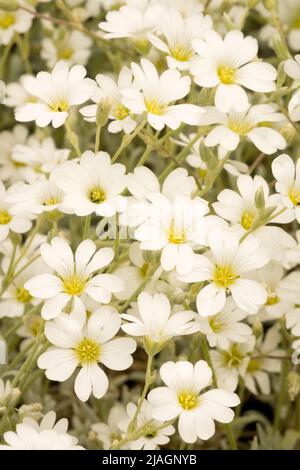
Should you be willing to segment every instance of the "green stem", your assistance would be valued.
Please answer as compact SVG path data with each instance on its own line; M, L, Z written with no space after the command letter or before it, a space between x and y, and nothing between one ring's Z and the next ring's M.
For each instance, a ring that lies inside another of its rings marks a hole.
M89 235L91 223L91 215L87 215L85 218L83 231L82 240L89 238Z
M130 135L125 135L122 140L121 144L115 153L112 159L112 163L114 163L122 153L125 148L129 145L140 132L144 127L147 121L146 117L136 128Z
M281 414L284 404L286 396L287 390L287 377L289 369L289 363L286 361L282 361L281 365L280 386L279 393L277 398L276 403L274 418L274 429L279 431L281 419L282 418Z
M68 138L76 153L79 158L81 155L81 151L79 145L78 138L76 134L72 129L68 119L66 119L65 124L65 130L66 128Z
M98 125L96 126L96 130L95 147L95 154L99 151L100 147L100 143L101 133L102 126Z
M144 164L148 159L151 154L152 150L152 147L149 145L147 145L145 150L138 161L136 165L136 167L144 165Z
M35 362L35 357L43 341L44 337L42 330L43 328L43 321L40 325L38 335L37 333L36 339L30 352L30 353L20 369L12 382L12 387L16 387L20 384L22 383L24 375L26 375L33 366L34 368Z
M205 131L206 130L202 129L197 132L197 133L194 138L190 141L188 145L183 148L179 153L176 158L176 161L179 162L186 156L187 156L193 146L205 132ZM163 181L165 178L172 170L176 165L173 160L171 161L164 170L159 177L159 181Z
M4 77L4 73L6 70L6 63L9 57L10 52L12 48L15 43L16 39L16 35L14 35L10 41L5 47L4 51L1 55L0 66L0 79L3 79Z
M148 356L146 372L144 388L140 397L138 403L135 413L131 421L128 426L128 432L131 433L135 431L136 429L136 425L139 413L140 413L142 406L148 392L150 386L153 380L152 378L152 374L153 354L148 353Z

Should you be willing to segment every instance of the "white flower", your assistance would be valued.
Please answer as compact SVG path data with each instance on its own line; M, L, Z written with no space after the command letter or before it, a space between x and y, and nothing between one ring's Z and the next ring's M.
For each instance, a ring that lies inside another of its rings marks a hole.
M111 307L102 307L92 314L87 321L85 312L80 309L74 311L70 314L62 314L54 321L45 323L45 334L48 340L54 345L39 357L38 366L42 369L46 369L46 376L51 380L62 382L70 377L78 366L82 367L76 377L74 387L75 393L81 401L87 401L91 393L97 398L103 397L108 388L108 378L98 364L99 363L110 369L119 371L129 368L133 361L131 354L136 350L136 344L133 339L123 338L112 339L120 329L121 319L118 313Z
M247 137L260 151L268 155L285 148L287 144L283 136L276 130L266 126L267 122L278 122L283 120L284 116L280 113L278 113L273 105L257 105L250 107L246 107L243 112L237 112L232 110L227 114L220 112L215 108L208 108L208 112L202 117L203 121L207 120L211 124L219 124L210 131L205 139L205 144L208 148L219 144L223 148L229 151L235 150L238 146L241 140Z
M3 100L3 104L9 107L12 107L18 109L28 103L35 102L37 101L37 98L28 93L24 87L24 82L27 76L33 78L33 75L25 74L20 76L18 82L11 82L7 84L6 89L5 97Z
M300 304L300 273L296 271L286 274L281 264L273 261L253 273L253 279L257 280L264 285L267 291L267 300L263 310L267 313L267 319L279 318L291 311L296 305Z
M25 417L22 422L16 425L16 432L10 431L4 433L4 440L8 444L0 445L0 450L84 450L83 446L77 445L78 440L67 433L68 426L68 422L66 418L61 418L55 425L56 415L55 411L51 411L44 416L39 424L31 418Z
M69 33L65 33L63 38L60 31L58 34L54 34L52 38L45 38L42 40L41 57L46 61L48 68L53 68L58 60L63 60L70 66L75 64L86 65L91 52L92 40L84 34L79 31L72 31Z
M134 169L134 172L129 174L127 178L127 187L129 191L134 197L127 200L127 210L119 217L122 224L132 227L136 227L150 218L152 208L155 207L148 198L149 195L161 195L173 205L178 198L183 198L190 199L195 192L197 188L195 180L192 176L188 176L188 172L182 168L178 168L174 170L165 178L164 182L161 186L159 181L155 174L148 168L143 166L139 166Z
M204 8L204 6L197 0L161 0L161 4L166 4L170 9L170 7L174 8L180 12L183 17L187 17L195 15L202 12Z
M143 435L139 438L129 443L129 448L132 450L156 450L159 446L167 444L170 441L169 436L175 433L175 428L171 425L167 425L163 428L161 421L153 420L153 408L149 402L145 399L142 404L140 412L137 419L137 429L143 431ZM119 427L122 431L126 432L129 424L134 417L137 407L132 403L127 404L127 413L128 417L119 422Z
M241 31L236 30L228 32L223 40L216 31L211 31L207 32L204 39L194 39L193 46L199 57L195 59L191 69L195 82L202 87L208 88L212 88L216 87L215 102L216 107L222 112L226 113L232 109L238 112L244 111L248 106L248 100L247 95L242 87L258 92L270 92L276 89L275 81L277 74L276 69L270 64L256 60L258 49L258 43L256 39L250 36L245 37Z
M288 270L291 269L300 264L300 230L297 230L295 234L296 238L296 243L297 244L292 247L285 250L285 256L283 262L283 267Z
M120 441L122 437L122 433L118 426L121 421L122 420L127 418L127 415L123 405L118 403L112 407L109 413L107 420L107 424L102 422L100 423L96 423L91 426L91 430L96 434L96 439L103 444L103 449L106 450L110 449L112 446ZM122 446L121 449L125 449L129 447L126 446Z
M160 27L163 38L162 40L156 35L149 33L148 38L152 44L154 46L167 54L167 63L169 68L177 68L180 70L188 70L195 55L192 45L192 41L196 38L202 38L206 32L212 29L212 20L210 16L203 16L201 13L185 18L176 10L174 8L170 8L166 13Z
M56 128L62 126L65 122L68 116L70 107L82 104L92 96L95 88L95 83L92 79L84 78L86 75L86 69L80 65L75 65L70 70L64 61L58 61L51 73L45 72L39 72L35 78L28 76L24 78L24 87L31 95L38 98L38 102L25 104L21 109L17 110L15 116L16 120L22 122L35 121L37 126L44 127L51 123Z
M57 149L54 139L50 137L45 138L41 141L32 134L27 141L26 145L20 143L13 147L11 153L11 163L6 165L6 175L8 171L11 176L16 172L16 168L20 168L22 172L22 179L30 183L31 183L37 179L46 178L54 170L60 167L70 156L70 149Z
M296 54L294 59L289 59L285 62L284 66L284 70L287 75L298 82L295 83L299 83L300 77L300 54L297 55Z
M232 342L244 343L252 332L251 328L247 324L240 322L248 315L237 307L230 296L226 301L223 310L214 315L207 317L198 316L196 320L201 332L206 335L210 347L216 347L225 348L229 347L231 341Z
M299 13L299 4L298 0L280 0L278 3L278 12L281 22L285 25L287 32L287 38L289 46L294 50L297 51L300 49L300 42L299 44L300 36Z
M14 160L12 155L14 147L18 145L18 144L23 145L29 141L28 136L28 130L25 126L21 125L15 125L11 132L7 130L0 132L0 145L1 149L0 170L0 179L7 182L12 183L18 181L23 180L24 170L24 166L18 166Z
M151 204L149 211L149 218L136 229L134 237L141 242L140 249L147 250L162 250L161 257L161 265L166 271L170 271L175 268L179 274L186 274L193 268L195 256L193 249L194 245L204 245L206 238L206 223L205 216L209 209L206 201L197 197L192 200L181 196L176 197L172 204L163 194L148 194L148 199Z
M50 176L49 180L38 180L30 184L20 183L15 185L14 193L6 198L12 205L11 212L14 214L18 214L25 211L31 213L36 217L45 212L51 213L56 210L64 212L64 207L62 203L64 194L55 182L55 178Z
M299 158L295 164L290 156L284 154L277 157L272 163L272 171L273 175L276 180L276 184L275 187L277 192L281 195L283 204L286 208L286 212L290 215L293 220L295 217L300 224L300 160Z
M30 214L25 212L17 214L13 214L11 209L12 205L9 201L9 196L14 192L14 188L12 185L7 192L4 185L0 180L0 241L5 240L8 236L10 231L17 233L24 233L30 230L32 225L31 221L32 217Z
M225 304L227 294L230 293L238 307L249 314L255 314L259 309L267 301L267 294L265 288L255 281L248 279L246 273L265 265L268 261L265 251L261 247L260 243L258 239L250 235L244 240L240 242L240 237L237 233L226 228L216 227L215 229L211 229L208 235L208 244L211 252L207 255L196 255L196 259L194 269L189 273L179 278L186 282L199 282L208 281L208 284L199 291L197 298L197 307L198 311L201 316L211 316L221 311Z
M124 284L124 288L121 292L115 293L115 298L122 300L126 300L131 297L138 288L147 277L151 264L146 260L144 256L144 252L140 249L139 242L133 242L130 244L128 256L131 264L125 264L114 271L114 274L121 278Z
M182 77L178 70L166 70L159 76L155 67L148 59L141 59L141 66L133 62L131 66L135 81L135 87L122 90L123 99L122 102L129 110L138 115L143 114L147 114L147 120L154 129L161 130L166 126L176 130L182 122L192 125L196 125L200 124L201 116L205 111L200 106L189 104L172 104L185 97L190 92L191 81L188 76Z
M125 198L120 195L126 186L125 166L118 163L112 165L110 155L105 152L99 152L96 154L90 151L85 151L78 162L69 161L55 173L55 179L59 187L64 191L65 195L63 202L65 207L71 212L79 216L85 216L94 213L106 217L111 217L117 212L124 210L125 206Z
M157 176L148 168L144 166L139 166L134 169L134 171L128 175L127 187L131 194L139 201L146 201L149 194L156 193L160 193L167 198L170 202L174 202L174 199L179 196L191 198L197 188L195 180L192 176L189 176L187 170L182 168L178 168L169 173L161 187Z
M109 274L98 274L94 275L94 273L102 269L112 261L114 254L112 248L104 248L97 251L95 243L91 240L85 240L80 243L74 255L68 243L64 240L58 237L54 237L50 243L45 243L41 245L41 255L47 265L53 269L56 273L55 275L46 273L36 276L25 283L25 287L30 293L34 297L45 300L41 313L44 319L49 319L54 318L59 315L70 300L74 300L75 304L82 306L83 302L81 298L83 294L86 294L99 303L109 303L111 298L111 293L122 290L123 284L121 280L117 276Z
M226 348L220 348L217 350L210 351L210 353L214 369L217 379L218 386L233 392L238 386L239 377L244 378L245 376L250 359L250 354L253 350L255 344L255 340L254 336L250 336L242 343L232 343Z
M6 11L0 9L0 44L6 45L10 42L16 32L22 34L29 30L31 26L34 17L29 13L20 9L15 10L17 11Z
M36 305L40 302L36 299L33 299L28 290L24 286L27 281L35 275L36 275L45 269L45 263L39 258L32 262L32 257L24 257L20 262L17 269L22 271L19 275L15 277L13 283L11 283L3 294L0 303L0 318L7 317L13 318L22 316L29 305ZM10 257L5 257L1 264L4 274L8 272L10 261ZM25 264L29 264L27 268Z
M278 324L274 324L267 332L264 338L261 336L256 345L255 349L251 355L244 378L245 386L254 394L258 394L258 387L264 395L270 395L271 392L270 373L279 373L281 369L281 363L280 356L284 356L284 351L278 348L281 338L280 332L278 330Z
M289 58L285 63L284 69L286 74L290 77L294 79L294 85L299 87L300 83L300 56L299 54L295 56L295 60ZM294 121L300 121L300 90L298 90L293 94L289 104L288 109L290 118Z
M159 21L160 15L162 11L161 7L158 3L157 5L151 5L143 11L137 7L128 5L123 6L117 11L109 11L106 16L106 21L100 22L98 27L104 31L105 31L104 37L109 39L118 38L129 38L134 41L135 45L139 48L144 49L147 44L147 33L155 30L156 26Z
M255 175L253 179L250 175L242 175L237 178L238 193L229 189L225 189L220 192L218 196L218 202L213 204L214 209L219 216L229 221L244 231L251 230L254 235L258 237L262 245L270 257L282 262L285 257L286 249L294 247L295 243L294 239L285 231L279 227L266 224L254 230L255 224L262 215L262 209L258 209L256 202L256 197L258 191L262 191L265 205L265 209L274 210L272 214L280 212L283 208L279 194L270 195L268 184L261 176ZM272 219L271 223L289 223L292 219L291 214L285 211Z
M234 413L229 407L237 406L240 401L237 395L220 389L213 389L201 394L201 390L210 385L212 378L212 372L205 361L198 361L194 366L189 362L185 361L173 362L169 361L162 365L160 369L160 375L162 380L167 386L157 388L151 391L148 396L148 400L153 407L153 417L158 420L163 421L170 420L179 417L178 430L182 440L188 443L194 443L198 438L206 440L213 436L215 432L214 420L224 423L228 423L232 421L234 417Z
M0 404L4 407L7 407L7 405L10 401L14 401L20 394L21 393L19 389L11 386L11 382L8 380L4 382L4 380L0 379ZM4 411L2 407L2 410L1 410L1 406L0 406L0 410Z
M112 133L117 133L123 130L125 134L129 134L136 128L136 121L130 116L130 112L122 103L122 97L121 90L128 88L132 85L132 72L128 67L124 66L121 70L116 83L112 78L102 74L97 74L96 79L99 88L96 89L92 99L96 104L86 106L80 109L80 113L84 116L85 120L91 122L95 122L98 106L102 103L106 103L111 107L109 117L112 121L108 126L108 131Z
M138 316L134 316L130 314L122 314L121 317L128 322L122 324L122 329L128 334L134 336L145 336L147 343L158 343L162 345L173 337L195 333L198 329L194 321L196 315L194 312L186 310L175 313L171 315L171 305L166 295L157 293L152 295L144 291L138 297Z

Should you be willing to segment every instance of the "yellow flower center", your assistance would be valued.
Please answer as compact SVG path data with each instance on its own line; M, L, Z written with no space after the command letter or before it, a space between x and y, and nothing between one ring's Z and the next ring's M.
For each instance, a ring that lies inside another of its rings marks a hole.
M179 229L175 228L174 223L172 223L169 229L168 235L168 239L170 243L177 244L185 243L186 241L186 236L185 232L182 227Z
M251 130L253 126L249 123L246 121L240 120L236 120L232 119L228 121L228 126L232 131L241 136L246 136Z
M288 194L288 195L290 199L294 206L298 206L296 205L300 204L300 190L294 186L293 186L289 189Z
M234 368L238 368L245 357L245 356L239 348L238 344L233 344L229 350L223 352L223 362L225 367Z
M178 398L179 403L184 410L189 410L193 409L198 405L199 401L199 396L193 393L188 393L184 392L180 394Z
M181 44L177 44L175 47L171 48L170 47L170 52L173 58L179 61L187 61L191 59L193 55L193 52L191 48L187 45Z
M15 24L16 20L15 15L12 13L1 12L0 15L0 28L3 29L7 29L14 24Z
M233 266L227 265L220 266L216 265L214 271L213 275L212 280L218 287L225 288L225 289L232 285L239 277L234 271L232 267Z
M84 365L84 364L94 362L99 360L100 352L100 345L94 341L90 339L86 338L85 337L75 349L75 352L81 364Z
M0 214L0 225L4 225L9 223L11 221L12 217L7 211L1 211Z
M44 201L43 205L45 206L49 206L58 204L59 202L59 200L58 199L53 197L52 199L50 196L50 198L45 201Z
M100 188L95 188L90 191L90 200L95 203L100 203L105 201L105 195L104 191Z
M241 223L242 227L246 230L249 230L251 227L255 218L255 216L254 212L248 211L250 212L244 212L241 219Z
M54 112L67 112L69 108L69 106L67 102L63 100L62 101L56 102L49 105L49 109Z
M165 113L166 109L166 107L164 104L160 103L155 99L145 100L145 104L146 108L149 113L157 115L161 115Z
M118 120L124 120L129 114L129 110L124 105L120 103L115 106L112 112L113 116Z
M58 58L61 59L69 60L73 55L74 51L72 48L68 47L67 47L60 50L58 52Z
M276 292L275 291L273 292L269 292L267 298L266 304L267 306L271 306L276 304L279 303L280 300Z
M235 79L235 74L236 70L232 67L228 66L220 66L217 71L220 81L224 84L233 84Z
M27 303L31 301L32 297L29 291L23 287L17 289L16 296L17 300L22 303Z
M222 330L222 326L223 326L221 321L219 320L217 316L213 316L209 318L209 324L214 333L218 333Z
M147 38L146 38L140 37L142 38L136 39L133 42L133 44L139 53L145 55L148 53L149 49L149 42Z
M79 278L76 274L68 278L63 280L64 289L65 293L69 294L70 295L80 295L84 290L86 283L86 281L81 278Z

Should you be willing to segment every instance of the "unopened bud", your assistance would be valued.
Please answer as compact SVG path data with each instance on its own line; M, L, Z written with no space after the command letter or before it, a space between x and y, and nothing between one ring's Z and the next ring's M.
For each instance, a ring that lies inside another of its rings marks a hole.
M274 38L273 36L272 45L276 55L280 61L283 61L288 59L289 57L289 53L287 49L285 44L282 41L276 31L275 34Z
M258 210L266 208L265 207L265 201L264 192L262 187L258 188L255 194L255 205Z
M10 232L10 233L9 237L13 245L16 246L20 245L20 244L22 240L22 238L20 234L14 232Z
M295 137L296 131L293 125L289 122L287 123L282 128L281 126L280 132L282 135L286 140L289 146L293 141L293 140Z
M19 4L17 1L13 0L0 0L0 9L6 11L14 11L18 10L19 6Z
M299 394L300 388L300 375L295 371L290 371L288 375L287 380L288 394L291 401L294 401L298 394Z
M29 417L35 420L39 420L43 415L41 412L44 406L40 403L32 403L34 404L27 405L23 405L18 409L18 413L22 421L25 417Z
M283 85L286 79L286 74L284 70L285 62L282 62L279 66L277 72L278 72L277 77L277 88L279 89L284 86Z
M108 121L111 108L112 104L110 99L106 98L102 100L101 100L99 104L98 104L96 116L96 122L97 126L102 127L106 125Z
M252 330L254 335L256 339L258 339L262 336L263 332L263 327L262 322L258 321L260 320L255 320L255 321L252 326Z

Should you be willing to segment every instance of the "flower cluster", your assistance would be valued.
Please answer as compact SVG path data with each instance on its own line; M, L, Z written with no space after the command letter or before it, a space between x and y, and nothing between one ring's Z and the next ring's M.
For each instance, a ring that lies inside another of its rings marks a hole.
M263 449L296 448L299 441L300 370L298 357L300 340L300 81L299 0L258 1L138 0L61 0L57 2L17 0L0 3L0 359L4 376L0 379L0 450L161 449L182 449L189 445L196 449Z

